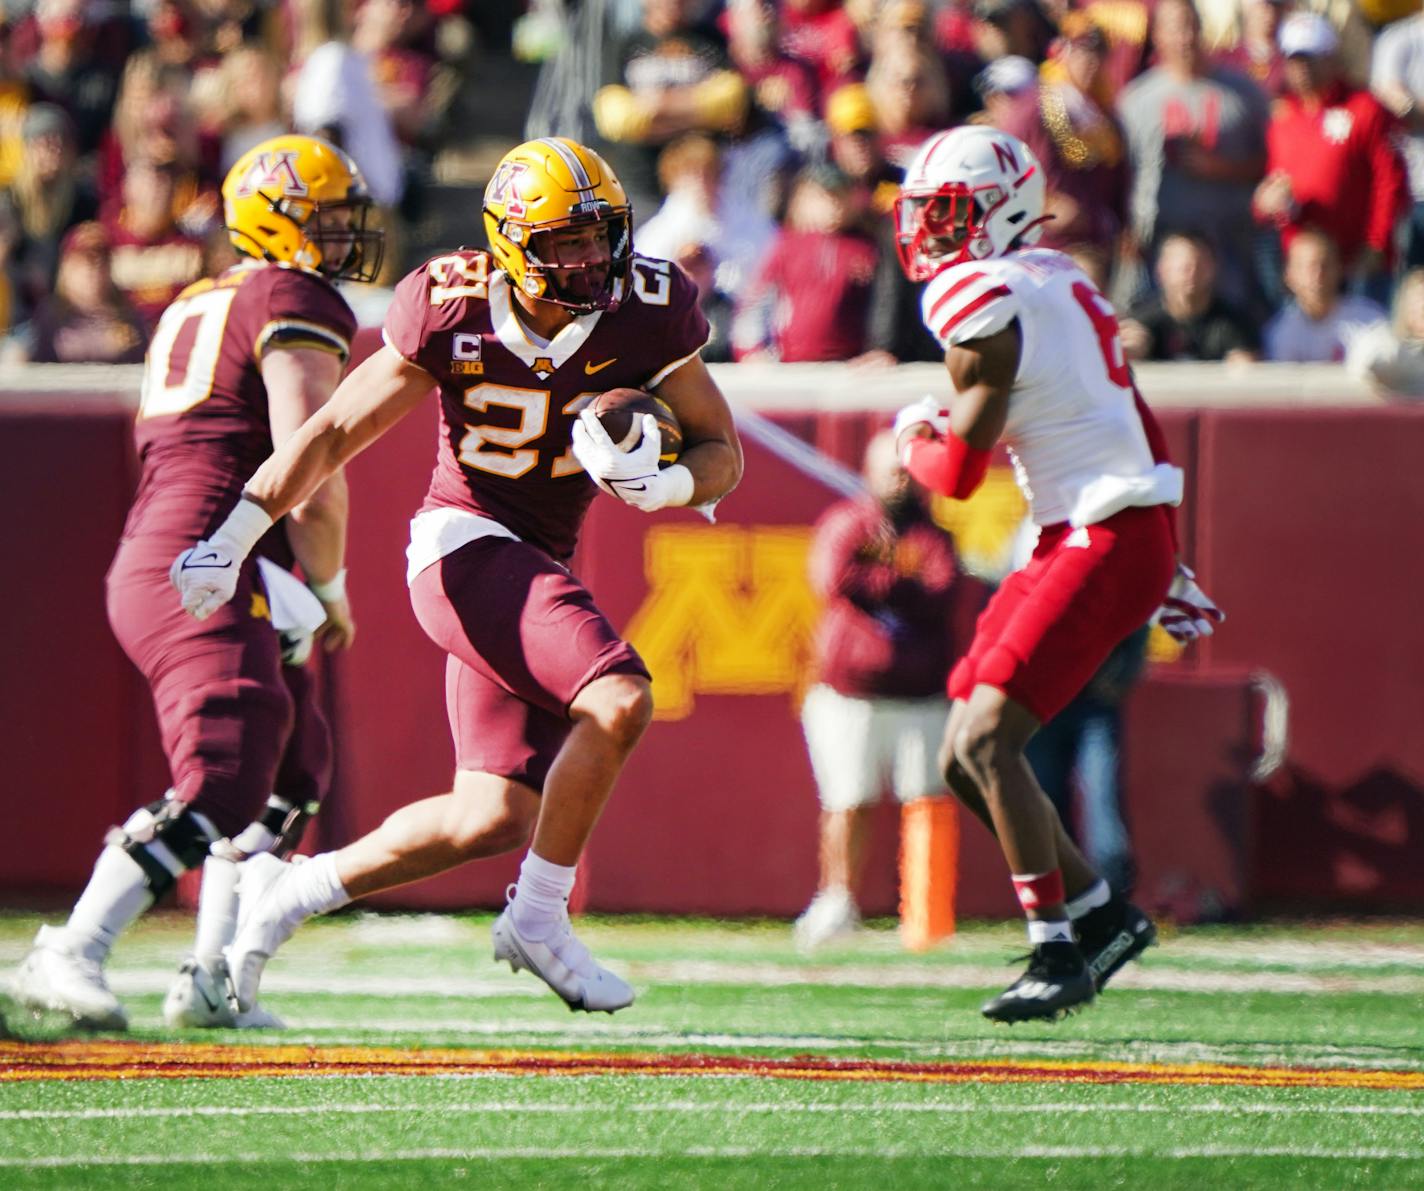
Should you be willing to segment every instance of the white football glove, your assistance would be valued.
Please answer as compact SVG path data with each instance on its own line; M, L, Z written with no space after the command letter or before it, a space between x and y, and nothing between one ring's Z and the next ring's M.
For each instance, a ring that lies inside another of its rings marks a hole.
M627 504L649 513L670 506L687 504L692 496L694 484L691 472L682 464L660 469L661 435L656 418L650 414L641 415L642 434L637 444L629 450L622 450L614 443L594 412L586 409L581 414L572 431L572 449L576 458L600 489Z
M927 425L941 436L947 435L950 427L948 411L933 397L926 395L915 402L905 406L897 412L894 422L893 431L897 444L905 431L917 425Z
M1184 645L1203 637L1212 635L1216 626L1224 620L1224 614L1197 585L1193 571L1180 563L1169 589L1168 595L1153 617L1153 623L1158 624L1178 643Z
M233 598L240 573L242 560L234 558L230 552L208 540L200 540L190 549L179 555L170 568L170 580L179 593L184 609L201 622Z
M223 524L207 539L201 540L178 556L170 567L170 580L179 593L184 609L199 620L204 620L232 599L246 558L263 534L272 527L273 521L259 505L247 499L240 499Z

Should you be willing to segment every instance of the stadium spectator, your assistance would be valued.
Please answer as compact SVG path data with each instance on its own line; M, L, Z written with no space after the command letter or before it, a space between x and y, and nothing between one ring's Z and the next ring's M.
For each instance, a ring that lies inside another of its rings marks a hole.
M901 803L948 793L935 760L948 706L944 687L955 656L955 606L963 594L951 537L931 519L924 491L908 477L897 457L893 432L886 430L872 438L864 459L865 496L835 503L817 520L809 558L811 585L825 604L815 634L815 679L802 704L802 721L820 802L818 892L792 928L797 947L806 952L855 927L859 920L855 889L875 801L888 786Z
M878 218L888 215L898 192L899 171L889 164L880 150L876 132L876 114L865 85L857 83L844 85L829 96L826 103L825 121L829 135L829 158L851 181L856 191L856 206Z
M781 0L782 28L781 48L788 56L808 64L815 73L819 89L824 96L847 82L854 81L861 63L862 49L856 23L842 6L841 0Z
M1040 0L976 0L975 6L977 50L986 61L1009 55L1019 55L1036 64L1044 60L1057 33L1052 17Z
M1298 232L1286 250L1285 285L1293 299L1271 321L1264 330L1265 358L1274 361L1312 362L1343 361L1352 340L1363 331L1387 321L1385 310L1368 297L1340 293L1342 272L1338 250L1331 236L1309 227Z
M732 197L721 169L722 153L714 139L703 134L689 133L668 144L659 156L659 183L668 197L637 233L638 250L645 255L672 260L691 247L707 247L715 263L718 291L735 297L755 275L777 233L777 226L757 202Z
M183 288L202 277L204 235L182 229L173 215L179 181L174 166L140 159L130 164L124 177L122 206L107 225L113 246L112 275L116 287L138 312L150 335L161 313Z
M676 136L689 131L724 133L740 129L747 115L749 100L748 84L729 65L724 45L714 29L693 22L689 0L643 0L642 25L615 50L616 73L593 97L593 112L598 131L608 145L607 158L624 184L636 214L654 209L658 196L656 165L658 150Z
M73 126L63 109L49 103L36 103L26 111L22 127L22 158L13 184L0 194L0 206L11 212L20 233L10 258L21 290L21 303L32 307L52 290L57 270L59 241L68 228L96 216L98 208L94 193L76 170Z
M16 351L11 339L11 332L27 320L28 310L25 294L15 262L15 251L21 239L21 231L17 215L11 207L0 203L0 364L15 362Z
M699 296L698 304L709 325L708 338L702 349L702 358L709 363L723 363L732 361L731 331L735 305L731 298L719 288L717 281L718 262L715 250L707 244L689 244L679 251L674 259L697 287Z
M38 0L31 15L15 31L9 49L19 67L32 101L50 102L64 109L73 122L79 155L84 157L95 149L109 121L117 89L117 66L128 47L121 20L99 21L102 7L83 0Z
M1285 251L1301 228L1312 225L1334 239L1345 271L1364 292L1382 302L1389 294L1395 225L1403 208L1406 186L1403 164L1392 142L1395 121L1374 96L1344 83L1337 58L1338 39L1328 20L1312 13L1295 13L1281 26L1280 45L1286 60L1287 95L1278 104L1267 131L1267 175L1255 192L1256 213L1279 229Z
M92 221L79 224L63 238L55 293L39 307L25 337L27 358L34 363L97 363L114 364L142 362L148 335L137 313L116 289L110 274L111 244L101 224Z
M1260 345L1254 322L1220 298L1216 292L1216 262L1211 243L1197 233L1170 233L1162 239L1156 264L1157 292L1138 301L1128 312L1119 329L1124 350L1129 359L1221 361L1240 362L1255 359Z
M877 248L871 236L854 225L850 181L832 166L811 166L800 173L788 202L787 224L777 238L756 278L740 299L732 337L737 358L789 362L848 360L866 350L870 291L876 270Z
M982 102L983 110L970 118L975 122L984 122L1002 129L1007 124L1018 100L1028 97L1036 97L1038 85L1038 68L1034 63L1018 55L1007 55L990 61L974 78L974 90Z
M866 90L874 109L881 154L891 164L902 172L916 150L933 133L952 123L949 107L949 86L944 66L937 56L919 45L897 40L888 42L872 61L865 80Z
M286 129L281 100L281 67L274 55L258 45L243 45L225 58L214 80L219 92L216 98L216 130L221 137L220 162L224 174L250 149L259 143L283 133Z
M1424 269L1412 269L1402 278L1396 292L1392 324L1381 324L1368 328L1354 337L1347 347L1346 364L1351 372L1366 379L1377 389L1388 395L1417 399L1424 398Z
M1133 175L1130 208L1132 236L1124 255L1143 281L1153 262L1156 238L1162 229L1199 231L1211 239L1219 261L1222 293L1238 305L1250 308L1258 298L1252 274L1251 192L1264 171L1267 107L1264 93L1246 77L1209 64L1202 48L1198 16L1190 0L1160 0L1152 16L1152 42L1159 63L1123 89L1117 110L1127 134L1129 158Z
M809 144L818 110L818 86L815 73L807 63L792 58L779 47L779 21L775 5L768 0L730 0L726 11L727 47L730 60L750 88L752 103L785 127L794 144Z
M351 48L365 57L382 104L398 137L407 145L416 145L427 138L439 113L431 108L431 90L436 64L435 56L422 48L421 39L428 35L431 25L428 11L420 0L363 0L356 9Z
M1040 244L1063 250L1088 244L1110 257L1125 226L1129 185L1124 134L1113 112L1110 88L1102 71L1108 42L1101 30L1077 13L1064 18L1064 35L1056 44L1053 58L1044 65L1038 86L1013 100L995 125L1023 140L1035 153L1044 170L1047 193L1045 211L1053 217L1044 227Z
M157 59L162 65L173 67L191 73L195 67L198 54L195 23L186 7L175 0L159 0L148 7L145 18L149 43Z
M1371 86L1379 101L1396 116L1402 126L1398 144L1407 169L1412 208L1404 250L1404 264L1411 269L1424 264L1424 13L1417 13L1383 28L1378 39L1372 65Z
M1025 747L1025 757L1075 843L1116 894L1126 897L1134 889L1136 869L1123 805L1122 760L1122 704L1143 673L1149 631L1146 625L1119 644L1080 693L1059 714L1042 726Z
M365 58L349 45L350 25L342 0L300 0L296 7L293 65L298 68L292 101L292 125L297 132L325 139L349 152L358 164L372 197L384 208L398 205L405 187L403 159L391 122Z
M1280 97L1285 89L1284 56L1281 51L1278 39L1280 25L1291 0L1241 0L1234 45L1214 51L1211 56L1214 64L1240 73L1250 78L1272 99Z

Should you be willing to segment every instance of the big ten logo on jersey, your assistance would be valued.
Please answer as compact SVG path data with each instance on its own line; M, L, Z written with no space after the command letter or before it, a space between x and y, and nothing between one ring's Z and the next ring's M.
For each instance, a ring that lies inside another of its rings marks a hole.
M488 206L504 206L504 218L522 219L527 213L527 208L519 192L518 180L529 170L527 164L519 161L505 161L500 164L485 191L485 201ZM511 238L518 239L507 231Z
M806 577L812 529L798 526L707 526L651 526L644 540L645 575L650 589L628 626L627 637L649 665L657 693L657 719L683 719L693 711L695 695L787 696L798 705L809 676L812 641L821 606Z
M460 332L453 335L450 370L453 375L483 375L484 365L482 361L482 337L478 334Z
M238 197L248 197L257 193L268 194L275 192L283 196L296 197L306 197L310 191L296 168L298 153L295 149L258 154L239 182L235 192Z

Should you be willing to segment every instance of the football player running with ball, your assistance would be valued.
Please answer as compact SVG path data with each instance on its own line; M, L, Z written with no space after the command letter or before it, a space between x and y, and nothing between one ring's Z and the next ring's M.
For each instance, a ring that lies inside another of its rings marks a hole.
M269 525L438 388L442 421L432 485L411 529L407 573L414 610L423 629L447 654L447 704L458 762L451 791L410 803L355 843L294 866L277 861L245 867L239 935L228 952L237 1002L249 1006L266 960L304 919L360 897L521 846L533 836L508 905L493 927L495 957L534 972L574 1009L615 1011L632 1003L633 989L596 961L572 933L567 906L579 858L621 768L651 719L652 700L648 670L566 567L587 508L599 488L642 510L716 502L738 482L743 462L729 409L699 355L708 333L693 283L672 264L633 255L631 209L619 182L599 155L565 138L543 138L516 147L499 164L482 201L490 252L463 250L432 259L401 281L384 327L384 346L349 375L329 402L253 475L224 525L177 560L173 574L184 606L199 619L215 614L234 596L233 575ZM641 441L620 451L584 404L614 387L654 391L676 413L686 445L678 463L659 469L661 442L653 415L644 416Z
M1117 969L1151 945L1156 930L1141 910L1115 895L1074 846L1023 757L1029 737L1068 703L1120 641L1153 617L1179 641L1209 634L1222 616L1179 562L1174 507L1182 501L1183 473L1168 461L1163 437L1126 364L1112 308L1067 255L1033 248L1045 216L1043 170L1021 140L976 125L938 134L921 147L908 171L895 214L900 261L911 280L928 282L921 299L925 323L943 345L954 393L946 408L929 397L902 410L895 421L899 447L910 475L942 495L966 500L985 478L992 447L1001 440L1011 449L1017 478L1041 533L1032 560L1003 583L978 621L974 641L949 678L951 709L940 754L947 782L1000 841L1027 923L1032 952L1025 975L982 1007L992 1021L1051 1019L1090 1001Z
M253 1004L236 1015L227 1002L222 952L235 931L238 864L250 854L293 848L328 783L332 761L329 735L303 665L318 625L329 649L347 646L355 632L342 581L348 498L339 473L308 491L253 543L259 559L227 561L230 604L199 624L172 600L168 571L176 553L223 522L252 469L293 434L334 391L346 361L357 321L331 282L341 278L372 279L380 263L381 233L365 226L371 207L360 174L347 154L315 138L285 135L257 145L235 164L223 186L225 224L244 260L218 277L192 284L164 311L147 354L135 437L143 466L138 491L107 579L107 610L115 636L151 686L173 787L110 832L91 878L64 928L43 926L13 985L18 1000L34 1009L59 1011L92 1028L124 1029L126 1012L107 985L102 967L117 936L191 867L204 864L195 956L184 964L163 1008L169 1025L192 1027L272 1026L281 1024ZM285 570L299 562L311 591Z

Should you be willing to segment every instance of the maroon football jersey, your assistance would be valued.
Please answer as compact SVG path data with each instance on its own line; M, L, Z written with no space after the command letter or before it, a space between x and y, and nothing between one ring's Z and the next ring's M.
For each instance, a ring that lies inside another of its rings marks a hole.
M546 345L535 343L515 314L508 281L484 251L464 250L429 261L400 282L385 322L384 339L393 350L430 373L440 385L441 424L436 465L423 510L453 506L493 519L562 561L572 555L585 511L596 490L570 449L572 428L579 409L600 392L622 387L651 389L679 365L698 353L708 338L708 324L698 306L696 285L672 263L635 256L617 308L580 316Z
M266 392L260 369L264 352L281 347L315 347L347 358L357 322L345 301L324 278L289 266L244 261L213 280L200 281L186 288L162 315L147 354L135 435L142 463L139 491L125 527L125 538L160 537L186 543L206 535L230 510L246 480L273 451Z

